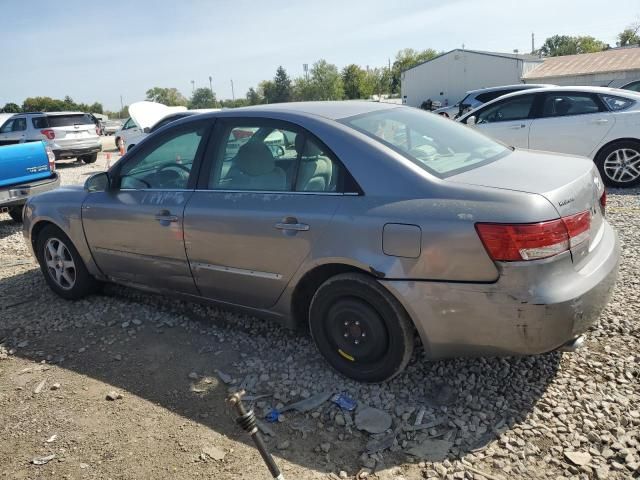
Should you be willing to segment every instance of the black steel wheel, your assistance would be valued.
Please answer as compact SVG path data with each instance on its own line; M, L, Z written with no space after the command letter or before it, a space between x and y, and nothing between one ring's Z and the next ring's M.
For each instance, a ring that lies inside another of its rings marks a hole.
M315 293L310 306L309 320L311 333L320 352L331 366L342 374L355 380L373 383L389 380L401 372L407 364L413 351L414 337L413 326L407 314L397 300L382 286L374 279L364 274L349 273L335 276L323 283Z

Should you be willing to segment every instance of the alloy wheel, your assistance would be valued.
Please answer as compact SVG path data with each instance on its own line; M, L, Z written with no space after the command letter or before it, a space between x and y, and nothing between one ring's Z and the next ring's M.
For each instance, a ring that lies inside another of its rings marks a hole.
M59 287L65 290L69 290L74 287L76 280L76 267L68 247L60 240L56 238L49 238L46 243L44 249L44 257L48 273Z
M604 162L603 169L607 177L616 182L623 183L631 182L637 180L640 176L640 152L634 149L626 148L620 148L610 153L606 158Z

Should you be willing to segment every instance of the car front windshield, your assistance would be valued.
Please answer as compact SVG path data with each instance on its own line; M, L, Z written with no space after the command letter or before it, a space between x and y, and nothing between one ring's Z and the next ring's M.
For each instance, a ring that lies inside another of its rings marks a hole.
M371 137L398 152L428 172L442 178L475 168L507 155L510 151L507 147L461 124L421 110L405 107L400 107L356 116L343 119L341 122Z

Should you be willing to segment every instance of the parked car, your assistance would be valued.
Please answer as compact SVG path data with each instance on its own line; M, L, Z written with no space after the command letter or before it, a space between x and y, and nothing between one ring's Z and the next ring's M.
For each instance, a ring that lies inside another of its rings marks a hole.
M414 108L375 102L311 102L248 107L192 116L170 123L139 143L108 171L91 176L83 186L68 187L30 199L25 212L24 233L52 290L64 298L77 299L97 290L102 281L111 281L204 302L212 302L275 318L291 328L307 324L322 355L336 370L349 377L368 382L384 381L401 372L411 357L416 330L430 359L467 355L535 354L558 349L575 349L606 304L616 278L620 249L616 234L605 218L605 191L594 163L579 157L511 149L462 125ZM237 137L246 139L237 149Z
M4 122L0 130L0 145L40 141L45 141L54 153L56 159L78 158L86 163L94 163L101 148L98 128L92 115L79 112L31 112L16 114Z
M30 196L57 188L60 181L55 169L55 158L51 149L42 142L28 142L0 147L0 212L7 212L15 222L22 221L23 206Z
M103 123L104 135L112 135L116 133L122 126L122 122L118 120L107 120Z
M638 93L603 87L552 87L542 90L514 93L488 103L464 115L459 121L475 128L513 147L543 150L589 157L595 162L605 183L613 187L624 187L638 185L640 181L640 97Z
M491 87L468 91L463 99L452 106L443 107L435 110L433 112L448 118L457 118L464 113L478 107L483 104L507 94L523 90L527 90L535 88L544 88L553 85L541 84L519 84L503 86Z
M636 80L626 84L620 87L620 89L628 90L638 92L640 92L640 80Z
M118 149L124 148L126 152L133 147L146 136L154 125L165 117L177 113L183 112L187 110L184 106L169 107L155 102L142 101L131 104L129 107L130 118L128 118L119 130L115 132L115 142Z

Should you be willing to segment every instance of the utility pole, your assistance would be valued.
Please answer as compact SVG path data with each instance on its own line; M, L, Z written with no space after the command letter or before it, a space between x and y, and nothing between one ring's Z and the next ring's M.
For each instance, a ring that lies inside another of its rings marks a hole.
M123 99L122 95L120 95L121 111L121 113L124 109Z
M234 86L233 79L231 79L230 84L231 82L232 97L233 101L235 101Z
M535 45L534 34L532 31L531 38L531 54L534 54L535 52Z
M308 80L308 64L306 63L304 64L303 65L303 69L305 77L305 80L309 81Z
M207 78L209 78L210 88L210 90L213 97L214 94L212 86L212 77L211 75Z
M195 80L191 80L192 88L192 93L196 92L195 91Z

